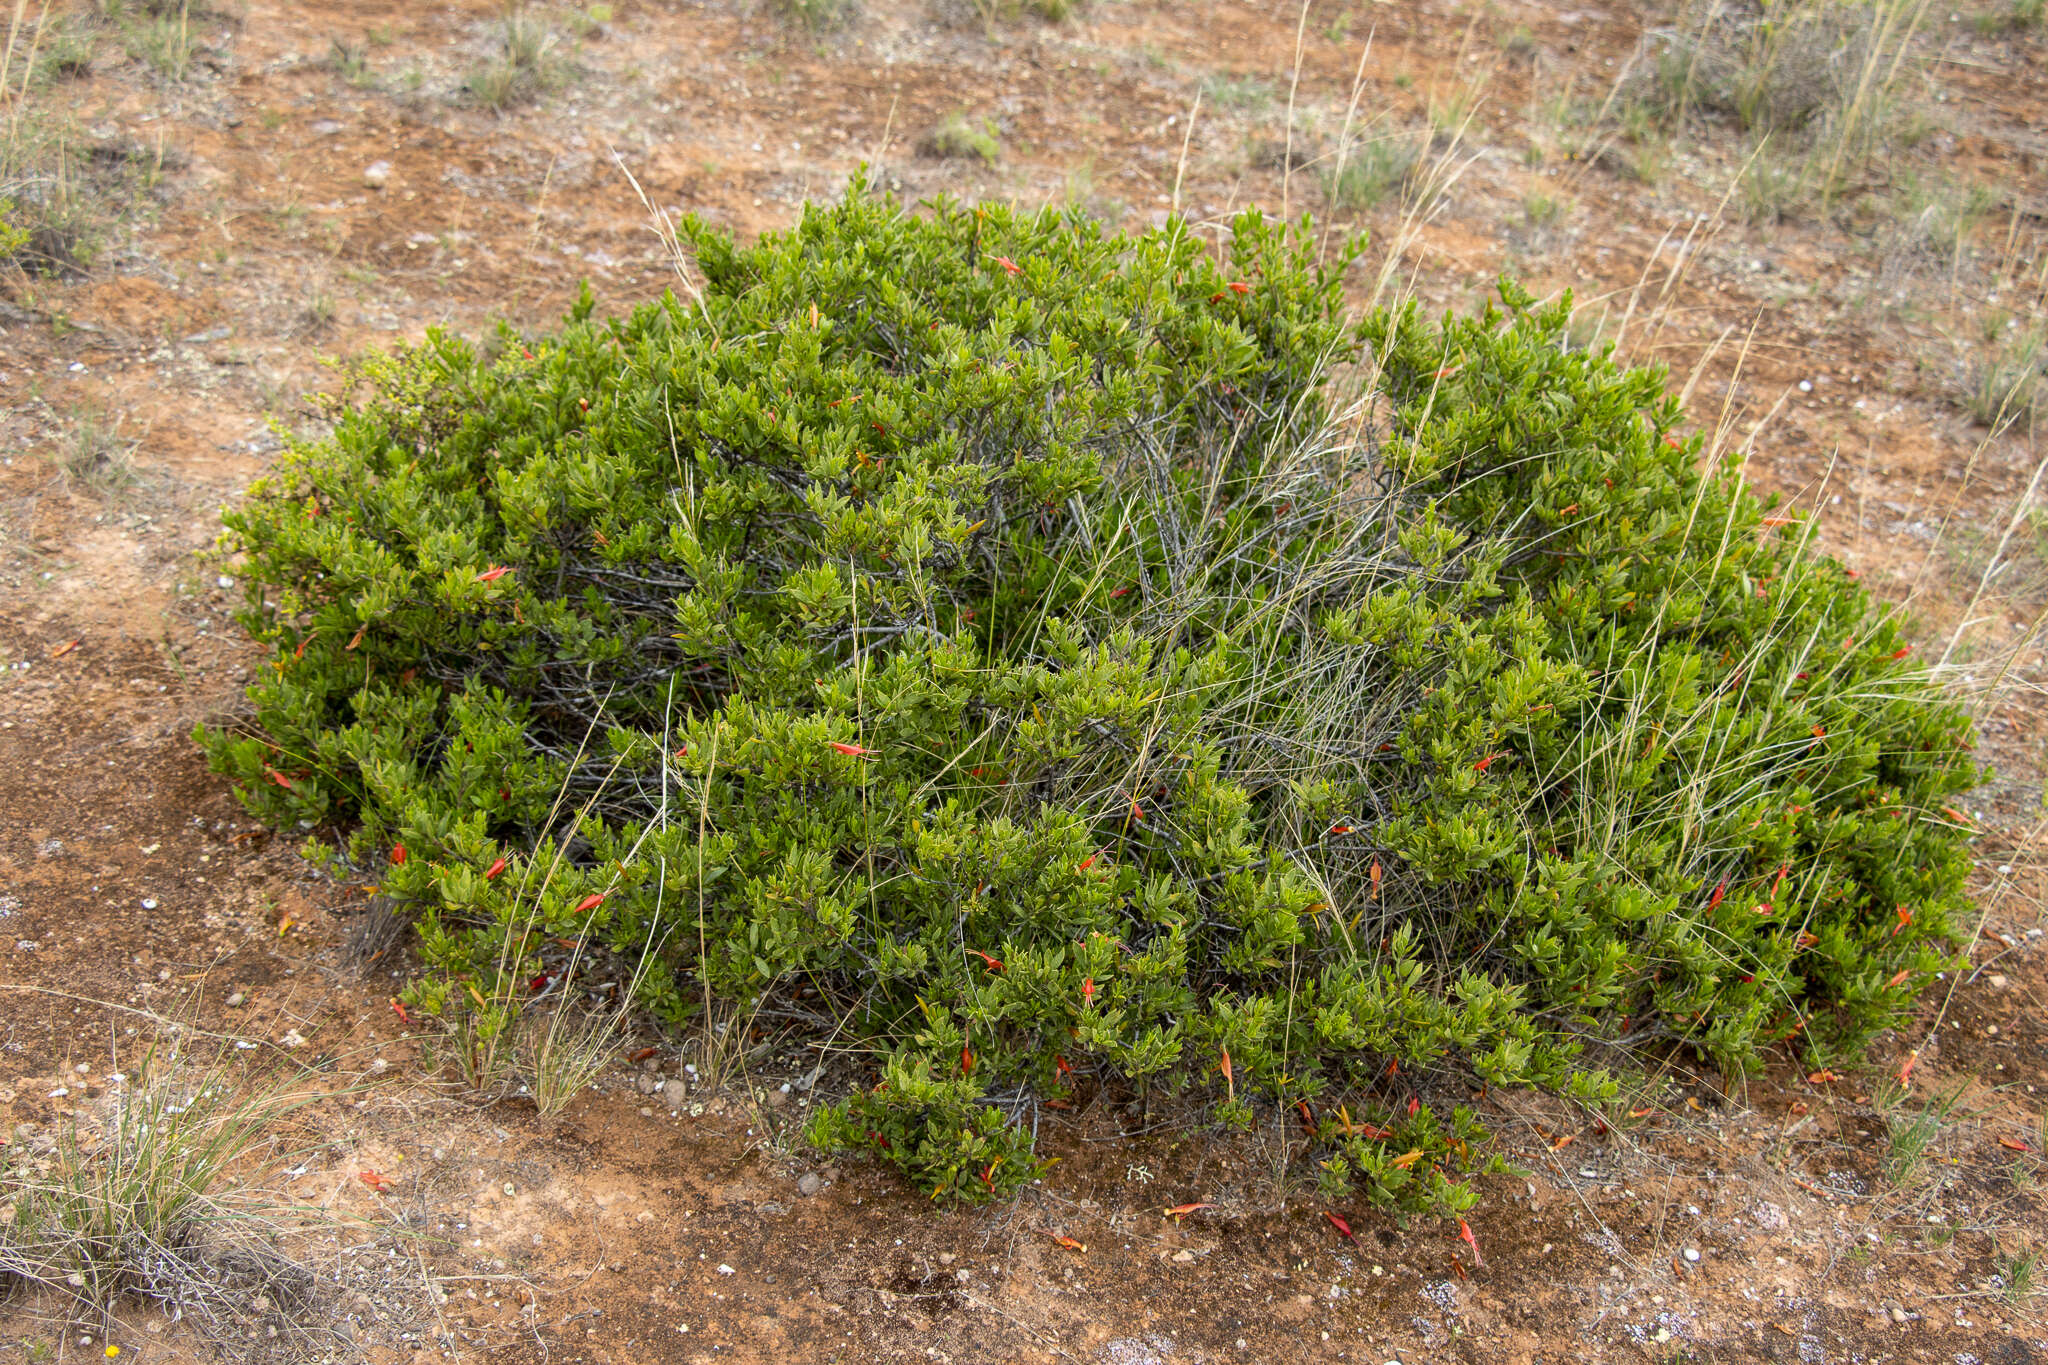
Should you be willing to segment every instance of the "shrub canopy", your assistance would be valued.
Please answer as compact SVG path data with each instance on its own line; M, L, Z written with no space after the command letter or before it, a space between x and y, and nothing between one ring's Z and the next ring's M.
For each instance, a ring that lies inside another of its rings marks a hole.
M1472 1112L1436 1102L1469 1078L1614 1098L1588 1047L1671 1041L1738 1069L1784 1039L1841 1052L1896 1021L1947 955L1967 863L1961 819L1942 805L1976 781L1966 720L1914 672L1898 627L1794 519L1770 516L1726 464L1705 475L1661 376L1570 345L1567 314L1504 284L1503 307L1432 324L1411 308L1352 321L1306 230L1246 213L1216 251L1180 223L1126 238L1077 216L940 205L915 216L861 188L748 249L691 224L704 294L599 322L586 299L553 336L499 335L481 350L447 336L363 365L328 437L296 443L225 520L251 586L245 626L275 649L246 722L199 735L258 816L345 830L335 854L414 910L429 974L408 989L420 1008L499 1028L568 938L650 957L645 1004L681 1020L709 993L875 1053L876 1082L820 1113L814 1137L883 1155L933 1194L999 1194L1034 1169L1022 1106L1103 1082L1195 1093L1225 1122L1284 1106L1314 1130L1329 1191L1455 1214L1484 1151Z

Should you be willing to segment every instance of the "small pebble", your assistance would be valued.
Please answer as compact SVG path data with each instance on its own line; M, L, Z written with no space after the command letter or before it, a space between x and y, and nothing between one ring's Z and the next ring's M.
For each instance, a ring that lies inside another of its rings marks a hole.
M225 1003L228 1008L239 1008L245 1004L247 998L245 993L239 990L232 993L227 999Z
M363 172L363 182L367 188L382 189L389 181L392 171L391 163L381 160L370 164Z
M808 1197L816 1195L823 1186L821 1178L815 1173L807 1173L801 1177L797 1183L798 1192L802 1195Z
M1685 1248L1682 1254L1685 1260L1689 1263L1698 1263L1701 1259L1701 1255L1700 1251L1694 1248Z

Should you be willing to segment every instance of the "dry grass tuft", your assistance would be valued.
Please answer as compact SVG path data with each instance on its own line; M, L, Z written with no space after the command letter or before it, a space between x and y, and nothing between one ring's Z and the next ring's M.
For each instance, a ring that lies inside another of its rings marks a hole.
M571 63L561 50L561 38L544 17L519 5L509 8L500 24L496 53L466 77L463 90L478 104L497 114L534 101L567 83L572 73Z
M0 1283L41 1289L104 1321L122 1300L152 1303L195 1322L216 1339L241 1336L252 1322L276 1308L301 1321L313 1305L316 1278L278 1249L279 1218L245 1174L263 1158L276 1159L279 1123L307 1100L273 1083L251 1082L229 1064L230 1053L199 1061L168 1043L147 1052L132 1076L110 1075L104 1101L81 1106L42 1133L18 1129L0 1176Z
M124 433L124 417L93 406L74 409L67 432L57 448L55 462L66 483L103 498L133 487L139 481L133 458L140 442Z

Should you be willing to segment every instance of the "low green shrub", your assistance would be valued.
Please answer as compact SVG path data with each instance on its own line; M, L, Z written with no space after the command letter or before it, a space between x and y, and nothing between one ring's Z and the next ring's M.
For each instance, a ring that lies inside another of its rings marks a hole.
M1660 375L1570 348L1567 314L1503 285L1504 308L1433 325L1411 309L1352 322L1308 231L1246 213L1217 255L1178 224L1124 238L1081 216L938 205L916 216L861 189L749 248L690 224L704 295L597 321L587 296L556 334L469 345L445 335L361 366L329 437L296 443L226 519L252 592L242 622L274 651L245 720L198 736L260 818L339 831L326 855L413 909L428 971L407 998L469 1030L501 1028L578 941L640 957L645 1005L682 1021L710 994L865 1045L882 1059L871 1083L818 1115L818 1142L883 1155L933 1195L999 1195L1035 1170L1024 1106L1098 1085L1181 1093L1229 1124L1284 1111L1314 1132L1326 1190L1451 1215L1475 1200L1464 1178L1490 1161L1475 1114L1448 1097L1472 1083L1546 1086L1599 1105L1618 1089L1587 1050L1686 1045L1735 1070L1791 1038L1838 1056L1900 1018L1947 953L1967 860L1962 822L1941 805L1975 781L1966 720L1914 673L1896 623L1723 467L1704 477Z
M925 140L924 149L928 154L943 158L979 160L992 166L1000 159L1002 150L1000 138L993 122L986 118L976 120L961 112L953 112L937 124Z
M799 25L813 34L821 34L847 26L858 12L858 0L776 0L774 8L782 19Z
M1031 18L1055 23L1063 22L1078 13L1083 6L1081 0L966 0L966 10L985 25Z
M10 200L0 199L0 260L10 260L29 243L29 233L15 225L13 220L17 215L16 205Z

